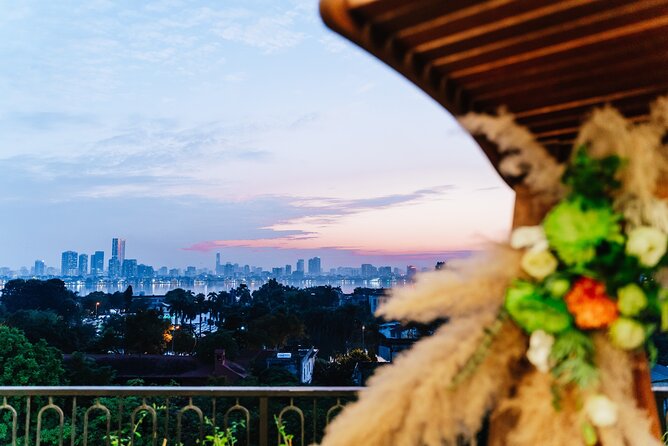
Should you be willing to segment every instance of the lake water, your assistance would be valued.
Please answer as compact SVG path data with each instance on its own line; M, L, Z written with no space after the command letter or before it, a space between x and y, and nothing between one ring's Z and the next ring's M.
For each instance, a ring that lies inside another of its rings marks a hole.
M85 280L71 281L65 280L66 287L76 292L81 296L97 291L111 293L124 290L131 284L135 295L163 295L172 289L180 288L193 291L195 294L202 293L206 295L210 292L228 291L245 283L252 292L264 284L265 280L199 280L182 278L180 279L157 279L137 281L115 280ZM333 287L339 287L345 293L352 293L356 287L375 288L388 288L404 285L403 281L388 280L342 279L329 279L325 277L297 280L278 280L279 283L300 288L329 285ZM0 290L4 287L6 280L0 280Z

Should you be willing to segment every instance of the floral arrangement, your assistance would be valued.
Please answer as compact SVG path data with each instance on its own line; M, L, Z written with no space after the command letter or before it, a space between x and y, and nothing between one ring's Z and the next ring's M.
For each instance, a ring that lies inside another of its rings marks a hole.
M520 265L527 278L516 280L507 290L504 307L514 322L531 336L526 358L540 371L554 376L557 405L559 394L569 386L576 386L583 396L583 407L587 417L582 428L588 446L598 442L595 427L607 427L617 422L616 404L598 391L598 371L595 362L593 333L604 333L615 347L629 351L645 346L653 358L656 350L649 336L658 329L668 330L668 291L654 280L655 271L668 264L668 234L652 226L630 226L614 208L614 192L622 186L617 179L623 160L616 156L595 159L590 157L585 146L580 146L562 179L569 190L568 195L548 212L541 225L515 228L510 241L512 248L523 250Z
M374 445L453 445L475 441L486 419L506 430L488 437L488 445L538 446L658 446L662 444L652 427L653 419L636 398L634 371L640 355L656 356L651 334L668 328L668 96L654 102L648 122L632 123L610 106L595 110L581 127L570 162L559 164L527 129L515 123L513 116L502 110L498 116L471 114L461 117L459 122L473 134L482 134L496 143L503 158L498 167L501 174L521 183L531 198L531 208L541 210L527 220L532 226L516 227L507 243L494 243L477 255L449 263L447 269L419 275L414 286L392 290L392 297L376 314L387 319L426 323L448 319L433 335L421 340L391 365L378 370L355 403L348 405L328 427L322 446Z

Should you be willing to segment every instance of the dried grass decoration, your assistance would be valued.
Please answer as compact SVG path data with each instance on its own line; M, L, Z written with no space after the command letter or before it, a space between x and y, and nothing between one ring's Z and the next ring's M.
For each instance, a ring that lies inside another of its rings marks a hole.
M668 276L668 202L657 192L666 169L668 122L668 99L662 97L653 105L650 122L634 126L610 106L594 112L581 129L571 160L566 166L558 166L528 132L505 113L498 117L468 115L461 120L470 131L484 133L512 155L500 166L510 174L525 172L525 186L554 205L539 226L515 228L507 245L490 247L485 253L460 262L447 270L421 275L413 288L393 290L393 297L378 313L389 319L429 322L443 317L449 320L434 335L417 343L413 349L376 374L357 402L349 405L329 427L322 446L455 445L462 441L474 442L485 416L512 412L515 422L504 443L515 446L558 445L660 445L650 430L651 421L634 399L630 355L644 349L654 359L656 351L650 336L655 332L668 330L668 290L659 278ZM530 371L516 375L512 372L523 366Z

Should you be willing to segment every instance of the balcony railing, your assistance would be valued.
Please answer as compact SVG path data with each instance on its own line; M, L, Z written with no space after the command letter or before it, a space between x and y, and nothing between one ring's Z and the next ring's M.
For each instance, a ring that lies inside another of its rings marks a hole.
M0 444L16 446L66 445L77 446L144 446L201 445L206 436L214 434L214 426L221 430L235 426L234 435L238 446L282 444L277 425L283 426L287 434L293 435L292 444L296 446L319 443L325 427L347 402L354 400L360 388L356 387L0 387Z
M0 444L16 446L66 445L75 446L144 446L201 445L206 436L214 433L214 426L221 430L236 426L234 434L238 446L282 444L275 419L294 437L291 444L303 446L320 442L325 427L346 403L355 399L360 387L0 387ZM668 385L658 385L653 387L664 432L668 410Z

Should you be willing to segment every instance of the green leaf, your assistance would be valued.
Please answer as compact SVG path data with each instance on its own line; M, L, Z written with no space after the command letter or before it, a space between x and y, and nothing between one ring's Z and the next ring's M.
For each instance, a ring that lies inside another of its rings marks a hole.
M572 319L567 309L564 301L542 296L534 285L524 281L517 281L514 285L507 290L505 304L505 308L516 323L525 330L530 333L538 330L543 330L549 333L558 333L570 327Z

